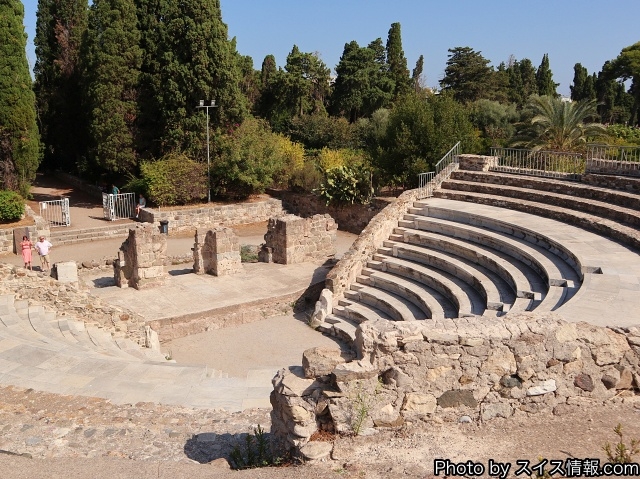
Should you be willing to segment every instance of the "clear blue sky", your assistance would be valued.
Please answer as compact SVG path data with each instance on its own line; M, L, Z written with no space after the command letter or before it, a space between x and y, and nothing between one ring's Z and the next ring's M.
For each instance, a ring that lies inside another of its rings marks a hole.
M221 0L223 19L229 28L229 36L236 36L239 53L253 57L255 66L258 70L265 56L273 53L279 66L283 66L294 43L304 52L317 52L329 68L334 69L343 51L344 45L354 39L363 46L380 36L385 43L391 22L401 23L403 45L410 71L420 55L424 55L426 84L434 87L443 76L449 47L468 46L480 52L496 66L513 54L517 59L529 58L537 68L544 53L548 53L555 82L560 83L558 92L567 96L573 77L573 66L578 61L591 72L599 71L605 61L615 58L623 48L640 40L640 0L617 0L610 2L587 0L538 0L534 1L506 0L395 0ZM27 48L31 66L35 60L32 42L35 31L37 0L25 0L25 23L29 44Z

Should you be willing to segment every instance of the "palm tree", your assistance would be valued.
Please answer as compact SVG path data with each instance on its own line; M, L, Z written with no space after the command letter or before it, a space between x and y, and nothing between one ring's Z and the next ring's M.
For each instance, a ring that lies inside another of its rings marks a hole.
M533 150L576 151L584 150L588 139L594 139L606 135L605 126L599 123L585 123L586 120L597 115L595 100L591 100L576 102L563 102L562 100L547 96L532 96L529 102L529 107L533 115L530 121L512 140L512 146L522 146Z

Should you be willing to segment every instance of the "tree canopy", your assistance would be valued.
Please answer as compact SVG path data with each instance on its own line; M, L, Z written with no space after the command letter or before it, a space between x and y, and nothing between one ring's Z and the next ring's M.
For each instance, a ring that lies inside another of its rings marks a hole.
M444 91L451 91L455 99L466 103L487 97L491 88L493 70L489 65L490 62L481 55L481 52L477 52L469 47L457 47L448 50L449 56L445 70L445 74L440 84Z

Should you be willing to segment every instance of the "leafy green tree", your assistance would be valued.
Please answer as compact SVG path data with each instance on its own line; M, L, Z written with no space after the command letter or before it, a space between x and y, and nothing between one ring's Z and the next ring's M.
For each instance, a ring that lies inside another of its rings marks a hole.
M276 61L274 55L267 55L264 59L262 64L261 71L261 88L266 88L272 75L277 71Z
M574 64L574 72L573 85L570 86L571 94L571 99L574 101L578 101L586 99L596 99L595 86L592 78L589 74L586 68L579 63Z
M137 26L136 10L132 0L94 0L89 15L89 25L87 34L86 75L86 102L89 112L90 156L95 169L111 173L133 173L137 166L137 156L134 145L136 125L138 86L142 53L139 46L140 36Z
M228 40L227 27L222 20L219 0L185 0L181 2L172 2L168 0L137 0L143 54L140 102L140 152L151 157L157 157L169 152L182 151L194 156L204 156L205 116L196 108L200 100L216 100L218 107L210 110L210 123L212 128L240 123L247 113L246 101L240 87L242 80L233 41Z
M541 63L536 72L536 82L538 95L556 97L558 96L556 91L558 84L553 81L552 74L549 61L548 54L544 54Z
M409 75L409 71L407 65L407 61L402 46L401 31L401 27L400 23L392 23L388 33L388 37L386 45L386 56L390 77L395 83L394 97L397 98L411 90L411 79Z
M331 109L333 114L346 116L352 123L364 116L369 116L377 109L388 103L391 99L393 91L393 84L383 70L383 66L379 63L375 47L360 47L357 42L353 41L345 45L344 50L336 69L337 77L333 87L331 99Z
M598 101L598 112L602 122L609 123L626 123L630 121L634 99L632 95L626 92L624 83L613 78L612 71L611 62L607 61L599 73L595 82L596 97Z
M486 152L491 147L503 146L506 141L512 137L515 131L515 123L519 118L515 104L506 104L484 99L480 99L470 105L470 118L474 126L481 132L483 141L482 149Z
M145 192L150 201L161 206L166 206L192 203L207 197L207 164L193 161L184 154L170 154L158 160L151 162L142 162L140 166L141 177Z
M261 72L255 71L252 56L237 55L238 66L240 73L240 89L245 98L246 103L251 110L253 110L260 96Z
M475 136L467 109L455 100L451 94L429 95L422 93L407 95L399 100L389 114L384 133L380 137L379 143L370 145L375 164L382 173L382 183L412 185L417 182L417 174L431 170L437 161L458 141L462 141L463 149L468 152L473 148Z
M345 119L341 117L332 117L317 114L315 115L307 115L292 119L286 133L292 140L303 144L307 149L316 150L324 148L336 149L351 148L358 148L360 143L356 124L351 124Z
M633 95L634 101L631 113L631 122L636 125L640 125L640 42L637 42L630 46L623 48L620 54L606 66L603 70L607 78L615 78L632 81L629 92Z
M40 138L36 120L35 101L26 53L26 36L23 25L24 7L19 0L2 0L0 4L0 171L0 187L16 189L24 196L28 195L30 184L34 180L40 159Z
M328 95L329 91L329 79L330 71L315 53L302 53L295 44L287 59L285 69L287 73L286 79L286 83L291 96L291 101L294 106L296 112L294 116L323 111L325 110L325 99Z
M527 57L519 61L515 59L507 69L507 73L509 80L509 100L521 108L527 103L531 95L537 94L536 71L532 63Z
M87 118L82 103L82 95L79 95L82 75L80 60L82 40L87 28L87 19L88 9L87 0L38 0L36 35L34 41L37 58L34 69L35 78L34 89L36 97L40 130L44 147L44 164L49 167L74 170L87 149L86 126Z
M536 150L544 149L558 151L579 151L585 148L588 139L601 137L606 134L606 130L601 123L588 123L589 120L597 115L595 100L587 100L579 102L564 102L558 98L547 96L533 96L529 104L533 115L530 121L518 133L513 142L513 146L522 146Z
M214 142L216 151L211 166L212 191L217 195L235 198L243 198L255 193L260 193L280 179L287 176L287 170L291 164L291 156L287 148L283 148L281 137L273 133L265 120L248 117L241 125L231 131L218 136Z
M423 83L424 81L422 76L424 67L424 56L421 54L416 63L416 65L412 72L412 78L411 78L414 90L414 91L419 92L423 87Z
M492 86L492 78L493 70L489 65L489 61L482 56L481 52L477 52L469 47L456 47L448 50L449 56L445 70L445 74L443 78L440 82L443 91L451 91L457 101L465 102L469 102L488 97Z

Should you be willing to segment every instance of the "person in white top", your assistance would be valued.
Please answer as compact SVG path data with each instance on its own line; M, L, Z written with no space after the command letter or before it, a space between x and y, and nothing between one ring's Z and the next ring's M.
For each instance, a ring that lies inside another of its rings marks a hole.
M43 236L40 236L39 241L35 243L35 248L38 253L40 257L43 272L44 271L49 271L50 267L49 258L49 252L53 245Z

